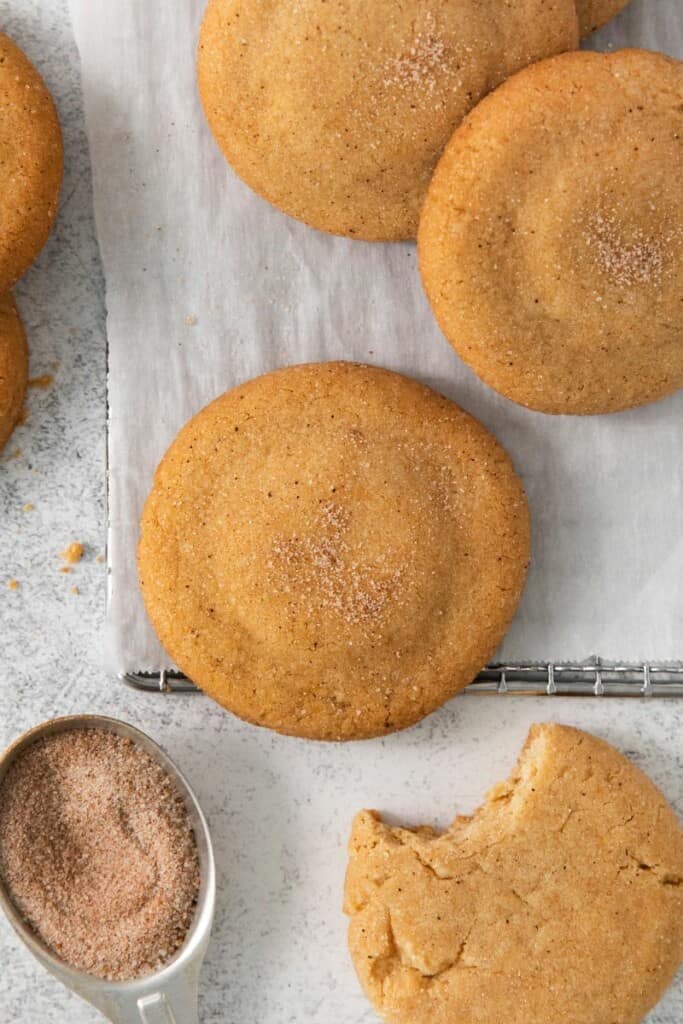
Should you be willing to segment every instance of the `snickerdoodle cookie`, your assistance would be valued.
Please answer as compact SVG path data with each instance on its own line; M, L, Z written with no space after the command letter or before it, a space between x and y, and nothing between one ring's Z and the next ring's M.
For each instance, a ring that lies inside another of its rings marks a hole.
M277 0L209 0L200 37L198 60L199 87L207 119L225 158L250 187L287 213L325 231L368 240L395 240L415 237L419 211L438 156L459 122L481 97L514 72L532 62L578 45L578 22L573 0L454 0Z
M472 817L458 817L448 830L389 828L376 813L365 811L356 818L351 837L344 909L351 917L349 937L351 955L364 990L385 1021L400 1024L637 1024L660 998L683 959L683 832L663 796L642 772L607 743L575 729L556 725L533 726L513 776L490 792L484 806Z
M7 291L32 263L47 239L56 216L63 164L61 133L57 114L51 97L41 77L25 55L6 35L0 33L0 170L3 186L0 196L0 292Z
M0 451L3 448L20 416L26 389L28 368L28 350L24 332L17 308L10 293L0 296Z
M439 324L457 352L488 384L524 406L550 413L605 413L653 401L683 386L683 187L683 63L658 54L633 49L606 54L584 52L562 55L522 71L484 100L454 135L437 168L424 206L419 235L420 267L426 291Z
M216 700L244 719L290 734L319 739L355 739L383 734L415 723L464 687L495 651L515 611L525 577L529 545L527 508L523 490L506 453L482 426L447 399L415 381L385 370L348 363L327 363L290 367L250 381L218 398L183 428L160 465L143 514L139 556L140 581L149 615L165 648L189 677Z
M629 0L577 0L576 4L579 21L581 36L585 37L608 22L629 4Z

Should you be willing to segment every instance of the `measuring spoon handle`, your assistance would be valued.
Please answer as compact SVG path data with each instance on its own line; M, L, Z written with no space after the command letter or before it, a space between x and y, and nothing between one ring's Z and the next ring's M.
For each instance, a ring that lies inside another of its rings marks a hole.
M121 993L106 1000L98 999L96 1004L112 1024L199 1024L198 1011L198 987L196 978L182 974L166 982L163 989L149 991L137 996L130 993Z
M138 1001L139 1020L143 1024L198 1024L197 992L157 993L143 998Z

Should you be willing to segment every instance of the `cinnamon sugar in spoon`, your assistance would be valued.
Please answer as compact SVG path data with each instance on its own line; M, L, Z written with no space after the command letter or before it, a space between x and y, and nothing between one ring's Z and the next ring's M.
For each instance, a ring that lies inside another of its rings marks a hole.
M197 1005L200 966L207 948L215 904L215 866L208 827L197 800L179 770L151 739L127 723L99 716L87 715L52 720L30 731L13 744L0 759L0 807L4 827L20 821L30 803L36 816L35 849L30 817L22 822L11 842L5 835L0 842L0 904L14 930L33 954L59 981L97 1008L113 1024L198 1024ZM61 907L69 905L69 890L75 880L87 880L83 911L74 903L72 929L62 931ZM89 922L103 921L106 929L111 919L110 930L99 936L88 931ZM19 791L22 763L33 760L33 776L23 778L23 792ZM147 770L130 779L125 772L138 763ZM103 806L104 821L100 821L100 789L111 797ZM137 848L141 841L154 852L146 858ZM50 831L59 833L59 846L49 846ZM153 915L165 913L169 919L158 923ZM41 831L41 814L51 827ZM128 863L119 859L128 846ZM115 832L119 843L107 845ZM54 805L63 798L64 807Z

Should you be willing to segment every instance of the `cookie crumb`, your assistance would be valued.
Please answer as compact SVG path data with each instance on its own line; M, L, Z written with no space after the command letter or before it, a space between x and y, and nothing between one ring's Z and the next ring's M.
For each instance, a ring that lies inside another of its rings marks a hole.
M193 326L197 324L197 317L192 315L188 315L184 318L184 322L186 326Z
M86 549L83 544L79 542L71 542L64 551L59 554L60 558L72 565L78 563L82 558Z
M34 510L34 505L31 503L25 503L23 506L23 511L26 512L30 512Z
M20 587L20 582L15 579L10 579L7 583L7 588L12 591L17 591Z
M70 588L70 593L74 595L79 595L80 591L78 587L75 586Z
M51 387L54 382L54 378L52 374L44 374L28 380L28 387L46 390Z
M70 566L63 566L59 568L59 572L64 574L68 574L72 571Z

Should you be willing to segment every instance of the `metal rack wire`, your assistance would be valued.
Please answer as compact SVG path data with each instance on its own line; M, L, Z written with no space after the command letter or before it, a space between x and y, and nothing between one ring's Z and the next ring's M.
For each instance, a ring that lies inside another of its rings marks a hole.
M471 695L602 697L656 698L683 698L683 663L675 664L646 663L624 664L603 662L599 657L579 663L494 664L483 670L464 692ZM180 672L167 670L156 672L125 673L121 677L123 682L134 689L169 694L191 694L199 692L190 680Z

